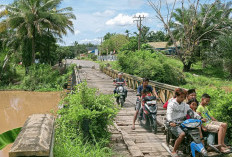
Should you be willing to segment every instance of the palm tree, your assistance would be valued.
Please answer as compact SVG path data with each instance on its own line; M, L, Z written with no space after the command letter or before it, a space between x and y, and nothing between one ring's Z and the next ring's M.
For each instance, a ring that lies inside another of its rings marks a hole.
M174 36L176 40L180 42L180 47L181 47L179 56L184 65L184 71L189 71L192 63L196 62L199 58L200 53L200 49L204 49L207 47L209 47L213 40L216 40L220 34L224 33L230 29L231 24L231 20L229 20L229 15L231 12L231 8L230 10L226 10L229 4L225 5L221 5L220 0L214 5L208 5L210 4L201 5L200 10L196 12L191 5L188 9L184 8L178 8L172 15L175 20L170 23L170 27Z
M27 38L32 42L28 42L31 46L31 54L32 58L31 63L33 64L35 60L36 42L37 36L41 36L47 33L51 34L55 37L61 38L63 34L67 34L67 29L73 32L73 24L71 19L75 19L75 15L71 14L72 9L71 7L59 9L56 9L62 0L18 0L12 4L3 6L6 8L0 13L0 17L5 11L5 19L0 22L0 28L4 28L4 27L9 29L16 30L16 34L17 38L23 39Z
M129 39L130 31L128 30L125 31L127 38L128 39Z

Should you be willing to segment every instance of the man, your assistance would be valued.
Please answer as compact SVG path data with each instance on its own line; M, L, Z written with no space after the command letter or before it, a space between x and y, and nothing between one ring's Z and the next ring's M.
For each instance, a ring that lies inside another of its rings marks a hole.
M135 130L135 122L137 118L137 116L141 106L141 99L142 99L141 97L143 89L145 89L151 93L152 93L153 96L156 96L157 100L159 98L155 90L153 90L152 86L148 85L149 81L149 79L148 78L144 78L143 81L142 85L138 87L137 92L139 95L140 96L137 96L136 111L134 115L133 122L131 129L134 130Z
M124 75L120 72L118 74L118 78L115 79L114 84L115 86L117 82L123 82L125 83L122 85L127 85L125 80L121 77ZM127 91L124 87L125 93L125 99L127 96ZM116 91L117 85L114 90L114 94L116 94Z

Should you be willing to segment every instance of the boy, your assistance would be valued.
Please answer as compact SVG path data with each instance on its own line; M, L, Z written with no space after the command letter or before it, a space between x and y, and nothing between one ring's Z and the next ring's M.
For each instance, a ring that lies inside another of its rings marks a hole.
M224 141L226 133L227 127L227 123L219 122L211 115L206 106L209 104L210 100L211 97L207 94L203 94L202 96L201 103L196 110L198 114L202 116L203 118L207 119L207 122L203 123L203 126L208 130L206 131L211 132L218 133L218 144L220 147L220 151L224 153L228 152L230 150L226 149L229 148L225 145Z

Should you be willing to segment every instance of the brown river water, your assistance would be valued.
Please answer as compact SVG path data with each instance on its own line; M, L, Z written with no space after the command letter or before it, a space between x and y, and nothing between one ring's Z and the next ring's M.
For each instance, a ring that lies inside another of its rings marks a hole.
M50 113L53 111L57 111L59 102L61 99L61 92L38 92L16 91L0 91L0 134L4 132L18 127L22 127L28 116L32 114L46 113ZM0 157L8 157L8 151L9 151L12 144L6 147L1 151L0 152Z

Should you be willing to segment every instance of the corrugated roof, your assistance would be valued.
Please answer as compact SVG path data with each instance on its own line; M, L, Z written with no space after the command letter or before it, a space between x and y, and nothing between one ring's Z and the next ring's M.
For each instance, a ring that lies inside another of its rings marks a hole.
M148 44L155 48L162 48L175 47L174 45L167 46L167 43L169 42L149 42ZM180 44L178 41L177 43L178 47Z

